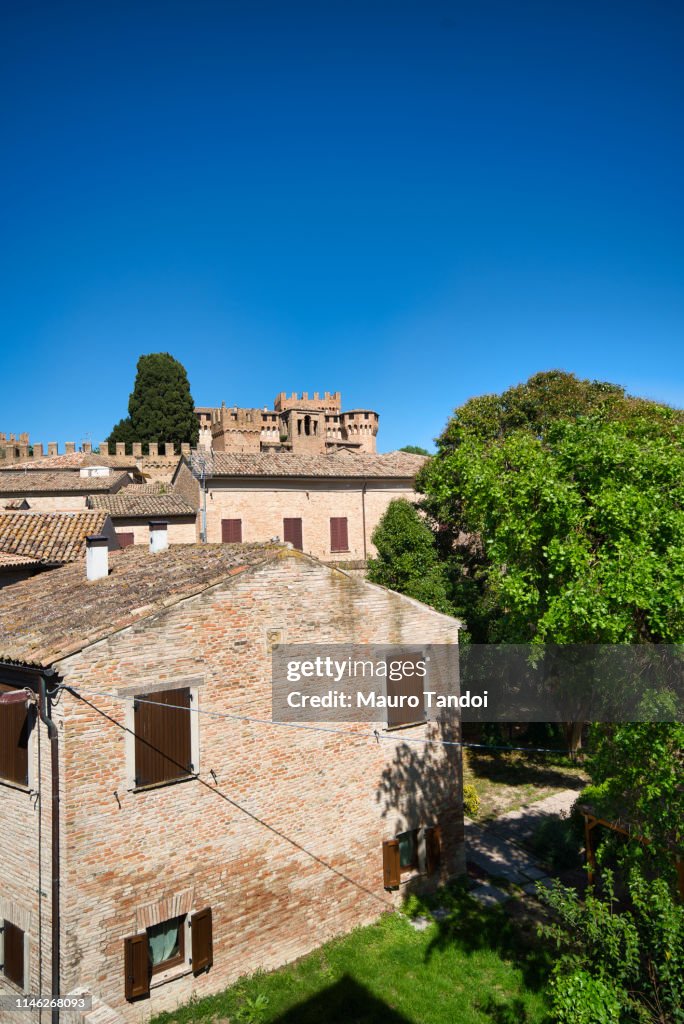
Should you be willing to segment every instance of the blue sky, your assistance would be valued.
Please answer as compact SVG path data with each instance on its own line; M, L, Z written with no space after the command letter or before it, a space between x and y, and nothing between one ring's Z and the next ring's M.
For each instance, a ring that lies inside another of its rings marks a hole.
M0 431L29 431L34 441L100 439L125 412L139 353L168 350L186 365L197 404L269 405L279 390L342 390L345 407L373 407L381 413L381 449L413 443L429 446L454 407L472 395L500 389L554 366L623 384L634 392L684 406L684 262L683 157L684 5L668 2L573 2L322 0L317 3L250 0L111 0L100 2L6 0L0 12L0 104L2 111L2 394Z

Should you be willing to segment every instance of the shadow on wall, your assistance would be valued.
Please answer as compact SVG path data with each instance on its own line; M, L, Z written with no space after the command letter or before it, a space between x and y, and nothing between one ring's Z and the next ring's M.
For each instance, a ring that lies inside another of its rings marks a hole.
M338 982L318 994L295 1006L282 1015L274 1019L272 1024L354 1024L419 1024L389 1006L348 975L344 975Z
M376 792L376 799L382 808L382 815L388 822L388 839L406 830L440 824L442 829L442 862L447 874L452 875L462 868L463 815L463 781L461 747L457 745L443 747L442 742L458 743L460 739L460 722L454 715L445 716L428 724L426 733L429 743L404 742L399 745L392 760L382 773ZM405 896L414 887L410 882L404 889ZM415 885L420 888L422 879L416 878Z

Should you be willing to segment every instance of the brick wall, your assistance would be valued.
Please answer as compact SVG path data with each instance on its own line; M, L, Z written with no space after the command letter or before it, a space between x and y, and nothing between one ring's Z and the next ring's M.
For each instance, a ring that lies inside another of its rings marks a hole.
M167 535L169 544L184 544L195 543L197 539L197 528L196 517L173 517L166 520L168 524ZM147 519L118 517L112 518L116 533L134 533L134 544L149 545L149 521L156 519L164 519L164 516L151 516Z
M458 749L403 744L401 731L388 742L296 730L199 716L200 778L141 792L130 791L126 756L126 705L110 696L88 698L93 706L65 694L60 708L65 722L60 734L64 763L63 991L79 986L93 991L131 1023L191 998L220 990L242 974L278 966L398 904L401 895L383 891L381 844L403 828L441 822L445 838L445 872L464 869ZM65 660L58 668L68 684L78 689L132 694L183 679L195 680L200 708L270 718L270 642L457 642L456 622L413 602L286 551L283 557L149 618ZM131 1005L124 1000L123 939L178 908L183 912L211 905L214 918L214 967L205 975L185 974L152 990L151 998ZM36 826L25 800L13 856L29 889ZM430 725L410 729L411 738L424 736ZM372 725L344 727L366 734Z
M334 480L301 482L292 480L276 484L272 481L223 483L212 481L207 494L207 530L209 543L221 543L221 519L242 518L242 541L265 541L277 536L283 539L283 517L302 518L303 550L326 561L336 560L357 561L376 553L371 541L372 533L392 499L402 497L412 500L415 496L411 483L369 481L364 496L361 483L354 481ZM349 552L341 553L330 552L330 517L348 517ZM363 510L365 503L365 545L364 549Z
M8 495L0 495L0 503L4 500L14 500L19 497L25 497L29 504L31 511L80 511L87 507L86 503L87 493L77 494L34 495L29 491L23 495L12 494Z

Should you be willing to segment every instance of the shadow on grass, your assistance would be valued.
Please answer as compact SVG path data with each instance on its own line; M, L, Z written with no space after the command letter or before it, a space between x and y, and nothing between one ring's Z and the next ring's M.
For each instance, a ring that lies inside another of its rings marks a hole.
M272 1024L419 1024L399 1012L374 995L349 975L344 975L340 980L323 991L298 1004L273 1020Z
M542 787L582 790L587 782L571 771L573 767L569 762L564 770L550 762L547 755L530 753L519 756L498 752L477 751L470 749L468 753L468 764L473 775L494 782L514 786L532 785Z

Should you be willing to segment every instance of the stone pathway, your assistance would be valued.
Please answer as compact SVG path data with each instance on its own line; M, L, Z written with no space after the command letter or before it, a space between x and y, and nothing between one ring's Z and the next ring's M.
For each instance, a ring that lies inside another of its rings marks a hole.
M577 796L576 790L565 790L517 810L506 813L489 822L478 823L466 817L465 821L466 859L492 879L475 886L471 891L471 895L485 905L500 903L512 898L511 893L496 885L497 881L517 885L530 895L534 895L537 881L549 887L552 881L547 872L522 844L531 837L541 820L552 814L568 814Z

